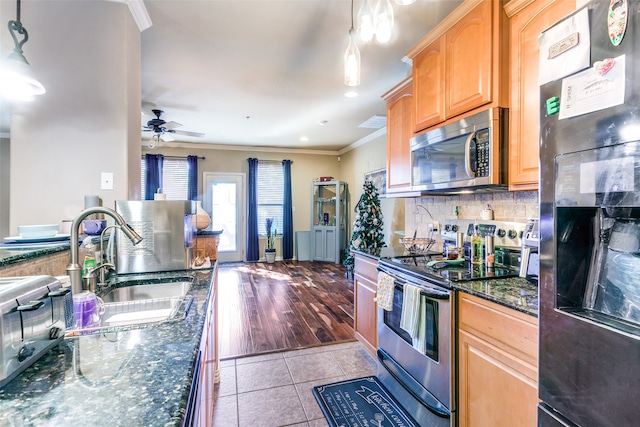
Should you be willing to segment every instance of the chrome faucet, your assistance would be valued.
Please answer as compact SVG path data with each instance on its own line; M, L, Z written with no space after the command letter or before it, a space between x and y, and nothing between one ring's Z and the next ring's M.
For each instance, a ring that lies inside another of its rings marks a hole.
M71 258L70 263L67 267L67 272L70 277L71 288L74 295L79 294L82 290L82 267L78 264L79 240L79 227L82 221L91 214L105 214L112 217L119 226L121 230L131 241L135 246L143 240L141 236L127 224L123 217L114 210L104 207L91 207L81 212L74 220L71 227L70 248Z

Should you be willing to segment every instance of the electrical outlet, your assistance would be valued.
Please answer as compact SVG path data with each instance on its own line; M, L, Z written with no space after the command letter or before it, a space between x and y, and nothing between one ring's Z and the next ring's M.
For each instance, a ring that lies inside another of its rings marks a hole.
M440 226L439 221L434 221L433 223L429 223L428 226L428 230L431 232L439 232L439 230Z
M106 172L102 172L101 175L101 189L104 190L113 190L113 173Z

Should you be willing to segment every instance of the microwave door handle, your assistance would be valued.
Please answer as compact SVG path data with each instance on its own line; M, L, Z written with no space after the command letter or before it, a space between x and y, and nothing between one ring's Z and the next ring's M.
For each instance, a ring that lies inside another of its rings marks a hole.
M468 177L473 178L475 177L475 172L472 164L471 153L471 144L475 137L475 132L471 132L468 136L465 142L465 170ZM477 162L477 155L473 156L474 157Z

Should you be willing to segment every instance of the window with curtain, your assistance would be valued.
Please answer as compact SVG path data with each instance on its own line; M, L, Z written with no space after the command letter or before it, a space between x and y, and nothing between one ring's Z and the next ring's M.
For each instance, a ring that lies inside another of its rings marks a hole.
M283 226L284 181L283 168L281 162L265 162L261 161L258 164L257 185L258 235L266 235L265 222L267 217L271 217L275 218L274 226L277 230L278 234L282 234Z
M162 192L167 195L167 200L188 200L189 165L187 159L175 159L165 158L163 165L163 187ZM145 186L146 166L144 158L141 161L141 194L145 195ZM158 190L156 188L154 192Z

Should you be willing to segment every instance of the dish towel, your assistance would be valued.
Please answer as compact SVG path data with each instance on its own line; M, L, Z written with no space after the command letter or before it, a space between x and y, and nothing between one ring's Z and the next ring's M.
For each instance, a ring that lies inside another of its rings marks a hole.
M408 333L412 339L412 346L423 354L426 352L426 327L425 322L426 318L425 309L425 299L420 292L420 288L406 283L403 290L403 305L400 322L400 327Z
M379 307L387 311L392 311L393 305L393 298L395 285L393 277L383 272L378 272L378 279L376 295L375 300L378 306Z

